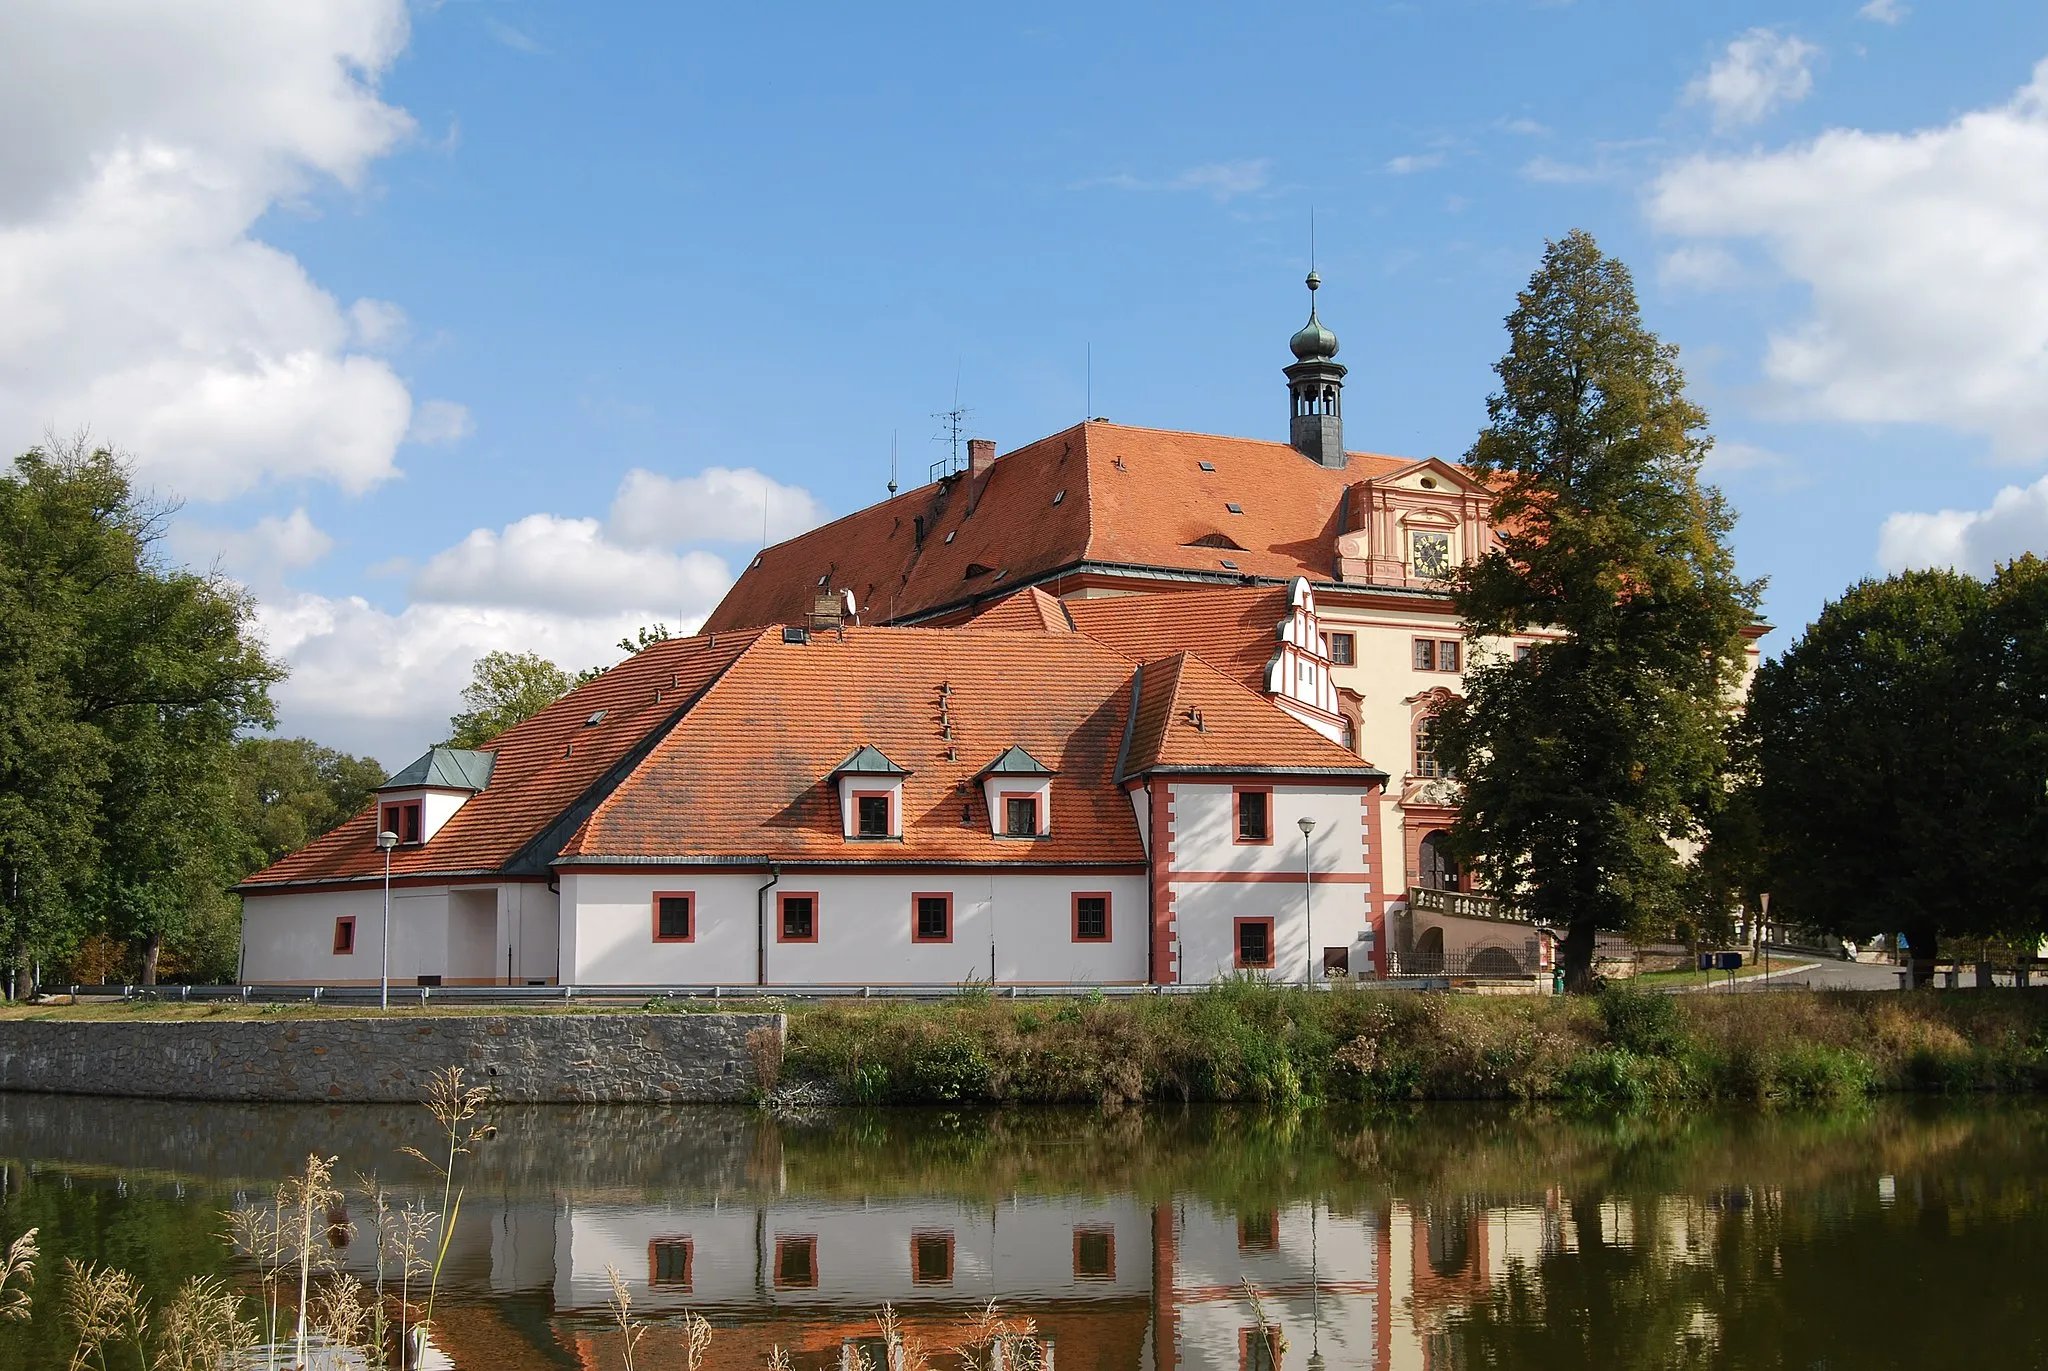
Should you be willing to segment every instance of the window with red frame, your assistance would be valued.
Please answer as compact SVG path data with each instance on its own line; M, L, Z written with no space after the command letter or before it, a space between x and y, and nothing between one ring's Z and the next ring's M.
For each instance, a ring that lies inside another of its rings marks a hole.
M780 940L786 942L815 942L818 936L817 921L817 898L815 894L806 893L802 894L791 893L780 895L778 900Z
M1330 633L1328 637L1328 648L1327 655L1334 666L1349 666L1354 664L1356 654L1355 635L1350 633Z
M893 835L891 820L891 796L886 793L873 794L860 794L856 796L856 836L863 838L887 838Z
M335 955L352 955L355 949L356 920L354 916L341 916L335 920L332 949Z
M383 809L383 830L396 834L399 844L417 844L422 841L421 802L412 801L385 805Z
M949 942L952 937L952 896L948 894L918 894L913 896L914 913L913 940L917 942Z
M1027 838L1038 836L1040 832L1039 811L1039 798L1034 795L1009 795L1004 797L1005 827L1004 832L1006 837Z
M1277 1249L1277 1214L1271 1210L1240 1214L1238 1218L1238 1247L1240 1251L1269 1251Z
M1269 790L1254 789L1235 791L1236 809L1236 842L1243 844L1262 844L1272 842L1271 817L1271 794Z
M1105 942L1110 940L1110 897L1107 892L1099 893L1076 893L1073 898L1073 939L1077 942Z
M693 895L689 892L659 892L654 895L654 940L658 942L687 942L694 940L693 907Z
M1238 969L1270 969L1273 963L1274 921L1270 918L1244 918L1236 920L1235 938L1236 942L1236 965Z

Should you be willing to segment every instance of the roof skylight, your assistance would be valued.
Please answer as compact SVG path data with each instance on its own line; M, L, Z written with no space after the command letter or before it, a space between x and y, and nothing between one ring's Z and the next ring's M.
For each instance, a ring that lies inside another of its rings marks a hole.
M1242 515L1244 511L1241 505L1234 503L1226 503L1226 510L1233 514Z
M1213 463L1208 461L1200 461L1198 464L1200 469L1205 472L1214 472L1216 469Z

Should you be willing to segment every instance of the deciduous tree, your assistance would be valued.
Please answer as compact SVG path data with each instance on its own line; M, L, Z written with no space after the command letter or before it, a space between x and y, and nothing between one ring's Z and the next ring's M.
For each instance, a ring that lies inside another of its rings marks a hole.
M1727 539L1733 520L1718 492L1698 478L1709 445L1704 411L1687 399L1675 349L1643 327L1628 270L1581 231L1554 242L1509 317L1510 348L1495 368L1502 386L1488 401L1489 422L1465 461L1495 491L1491 512L1501 543L1474 551L1451 585L1472 642L1543 626L1560 634L1520 661L1471 653L1463 697L1438 711L1436 752L1464 784L1455 845L1512 911L1565 930L1561 954L1569 988L1588 986L1596 930L1670 927L1685 913L1689 875L1676 844L1698 837L1720 794L1727 722L1743 659L1742 630L1753 618L1759 588L1736 577Z
M465 708L450 719L451 735L448 745L460 748L479 747L509 727L533 715L568 692L576 683L569 673L537 653L491 651L473 664L471 681L460 697Z

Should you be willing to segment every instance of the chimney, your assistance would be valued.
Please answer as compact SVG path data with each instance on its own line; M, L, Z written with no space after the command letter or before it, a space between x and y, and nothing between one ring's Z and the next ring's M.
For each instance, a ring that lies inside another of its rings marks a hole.
M969 439L968 444L970 475L975 478L979 478L989 471L996 459L995 444L992 440L982 439Z

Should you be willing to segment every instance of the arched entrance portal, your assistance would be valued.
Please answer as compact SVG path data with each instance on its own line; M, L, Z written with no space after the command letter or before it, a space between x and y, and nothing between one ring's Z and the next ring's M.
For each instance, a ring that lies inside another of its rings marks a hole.
M1448 848L1449 834L1442 830L1433 830L1424 836L1420 844L1418 877L1420 885L1427 889L1459 890L1460 874Z

